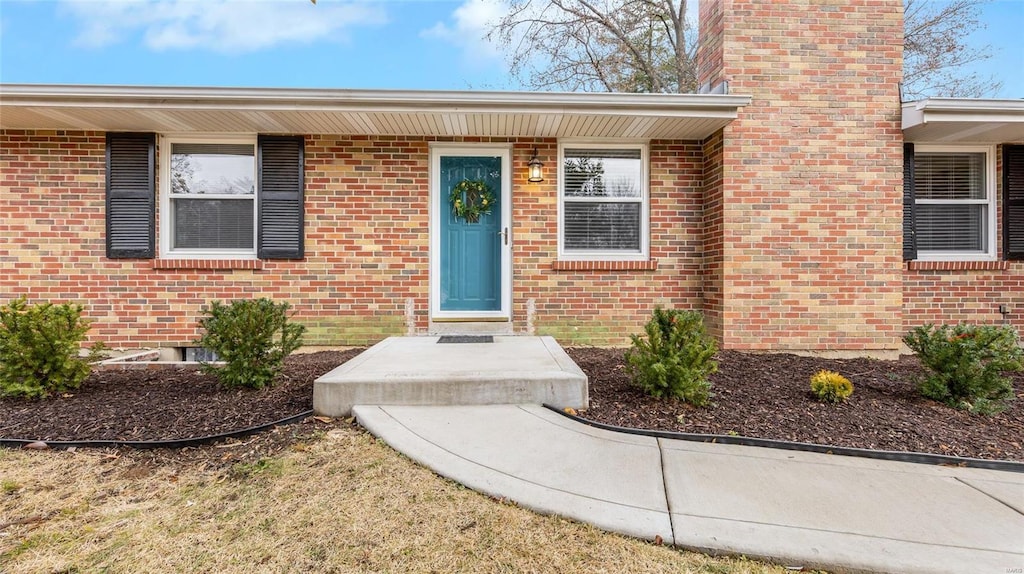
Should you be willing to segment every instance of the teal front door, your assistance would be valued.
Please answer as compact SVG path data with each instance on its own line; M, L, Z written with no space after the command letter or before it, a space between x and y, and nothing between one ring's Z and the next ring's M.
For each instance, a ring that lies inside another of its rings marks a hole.
M446 155L442 152L438 159L438 189L435 197L439 230L439 311L472 315L475 311L483 316L502 310L502 250L508 235L502 227L502 157L486 155ZM485 183L488 194L460 193L458 199L466 206L476 206L484 212L477 217L460 217L453 208L452 191L462 181ZM483 197L488 199L486 206L482 205Z

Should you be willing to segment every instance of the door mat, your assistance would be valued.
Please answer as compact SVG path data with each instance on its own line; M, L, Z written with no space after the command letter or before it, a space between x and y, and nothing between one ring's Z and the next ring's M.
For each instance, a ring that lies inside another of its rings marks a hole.
M437 342L438 344L455 343L494 343L493 336L489 335L457 335L453 336L449 335L450 336L440 336Z

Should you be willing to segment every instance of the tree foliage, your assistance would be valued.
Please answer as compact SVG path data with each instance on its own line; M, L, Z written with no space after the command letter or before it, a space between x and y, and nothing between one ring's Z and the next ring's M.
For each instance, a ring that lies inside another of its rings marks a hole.
M510 71L524 86L539 90L634 92L694 92L697 88L695 56L697 35L696 25L686 19L688 0L511 0L508 13L492 27L487 37L502 44L507 50ZM991 48L968 45L968 36L984 28L979 19L981 7L987 0L905 0L904 98L913 99L929 96L981 97L996 92L1001 86L990 78L965 71L969 65L991 57Z

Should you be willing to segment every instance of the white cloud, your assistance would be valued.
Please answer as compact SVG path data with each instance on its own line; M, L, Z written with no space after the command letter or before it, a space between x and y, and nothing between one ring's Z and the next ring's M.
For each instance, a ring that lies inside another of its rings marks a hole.
M386 19L380 8L368 3L322 2L318 5L302 0L266 1L244 0L133 0L63 0L63 9L80 23L81 29L75 40L76 44L88 47L100 47L118 43L139 32L145 46L155 50L166 50L200 48L232 53L256 51L280 44L310 43L318 40L344 38L348 29L360 25L382 24Z
M437 22L431 27L421 31L420 36L424 38L442 40L462 49L465 59L472 63L489 63L496 59L500 59L502 55L498 45L487 40L485 36L490 30L508 11L508 6L501 0L466 0L451 14L451 23Z

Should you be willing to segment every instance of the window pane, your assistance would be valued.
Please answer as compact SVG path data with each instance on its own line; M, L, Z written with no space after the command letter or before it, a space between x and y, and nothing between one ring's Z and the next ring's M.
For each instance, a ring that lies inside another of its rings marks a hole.
M170 168L171 192L178 194L246 194L251 195L255 193L255 169L254 146L250 144L217 144L173 143L171 149L171 164Z
M640 224L641 204L634 202L624 203L566 202L564 208L564 217L563 228L565 249L572 250L580 249L593 250L623 250L640 251Z
M566 197L597 197L640 198L642 193L642 181L641 151L637 149L602 149L596 150L574 149L565 149L563 159L564 193Z
M252 249L254 240L254 219L253 215L254 203L251 199L179 199L172 199L174 220L173 224L174 234L173 248L180 249Z
M985 219L986 205L950 205L918 204L916 208L918 249L922 251L973 251L982 252L986 250L985 239L987 231Z
M985 199L985 153L934 153L922 152L914 155L915 181L915 193L917 199Z

